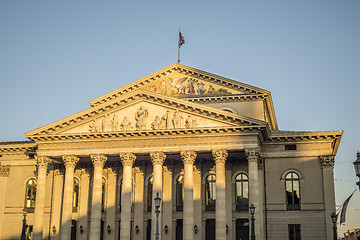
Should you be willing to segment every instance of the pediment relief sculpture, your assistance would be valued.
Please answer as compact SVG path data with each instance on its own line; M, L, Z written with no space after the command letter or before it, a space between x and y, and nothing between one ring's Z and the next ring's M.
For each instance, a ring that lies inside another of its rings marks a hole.
M222 127L229 126L229 124L180 110L172 109L159 105L146 102L139 102L141 103L134 104L125 108L111 113L107 113L86 123L68 130L64 133L83 133L90 132L94 133L113 132L121 132L146 130L162 130L185 129L191 129L201 127Z
M200 95L222 95L241 94L242 92L229 88L210 82L200 79L184 75L177 73L175 73L168 76L162 78L143 87L143 89L151 91L157 93L172 96L184 96L189 95L193 96Z

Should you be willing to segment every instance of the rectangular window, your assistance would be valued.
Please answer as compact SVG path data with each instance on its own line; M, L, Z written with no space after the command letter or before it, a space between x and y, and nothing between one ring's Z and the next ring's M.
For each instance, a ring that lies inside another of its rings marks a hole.
M286 145L285 146L285 150L296 150L297 148L296 149L296 144L288 144Z
M288 226L289 240L301 240L301 235L300 224L289 224Z

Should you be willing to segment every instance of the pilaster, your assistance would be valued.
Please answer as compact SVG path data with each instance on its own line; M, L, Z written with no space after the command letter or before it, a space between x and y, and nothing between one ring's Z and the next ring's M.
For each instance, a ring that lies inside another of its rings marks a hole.
M138 166L134 167L134 175L135 185L134 189L135 193L134 200L134 225L133 223L134 230L137 225L139 229L139 231L137 235L135 231L134 238L136 240L143 240L144 236L145 229L144 220L144 176L145 166Z
M4 224L4 214L6 198L6 194L7 184L8 178L10 174L10 166L8 165L1 165L0 168L0 239L2 239L3 228Z
M334 163L334 157L333 155L329 155L327 156L319 156L319 158L322 170L323 188L324 199L325 211L325 216L326 232L328 240L332 235L333 233L332 226L333 224L330 216L333 211L334 213L336 209L335 202L334 177L333 171Z

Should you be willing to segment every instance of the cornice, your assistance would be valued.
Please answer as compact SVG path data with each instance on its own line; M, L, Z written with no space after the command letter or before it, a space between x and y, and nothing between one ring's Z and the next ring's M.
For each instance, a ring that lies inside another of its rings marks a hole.
M183 129L160 130L142 131L114 132L94 133L73 134L45 135L37 135L29 136L29 140L30 139L37 142L50 141L57 141L90 140L94 139L97 141L100 139L117 139L121 138L125 139L129 138L146 137L157 137L172 136L195 135L209 135L228 134L251 133L255 132L258 133L262 131L266 131L266 126L241 126L239 127L229 127L223 128L219 127L213 128L205 128Z
M269 141L287 141L308 140L319 140L319 139L323 140L330 139L334 139L342 136L343 131L316 131L312 132L308 131L271 131L269 137Z
M206 81L211 81L217 84L225 85L226 87L230 88L250 94L265 93L265 94L270 93L263 89L259 88L246 84L242 83L207 72L177 63L175 63L156 72L146 76L129 84L115 90L109 93L99 97L89 102L90 106L96 106L102 104L130 91L137 89L157 80L157 79L161 78L174 71L202 79Z
M239 102L244 102L256 100L262 100L266 99L267 96L264 94L256 94L252 95L246 94L234 94L232 95L220 95L201 97L192 97L184 98L184 100L191 102L231 102L235 101Z
M28 151L32 151L37 145L37 144L31 141L19 141L17 142L0 142L0 153L17 153L15 152L23 153Z

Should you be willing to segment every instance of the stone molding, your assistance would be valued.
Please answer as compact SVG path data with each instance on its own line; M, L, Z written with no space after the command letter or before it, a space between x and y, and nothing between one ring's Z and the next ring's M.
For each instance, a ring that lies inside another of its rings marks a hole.
M184 166L186 164L194 164L195 160L196 160L197 154L195 151L191 150L186 150L188 151L182 151L180 152L181 158L183 162Z
M100 166L99 167L103 168L103 167L106 162L108 158L108 157L103 154L91 154L90 157L94 167Z
M124 167L125 166L130 166L132 167L135 161L136 157L137 156L133 153L120 153L119 156Z
M249 162L256 162L258 163L260 156L259 152L258 152L254 149L245 149L245 154L248 161Z
M262 158L261 155L258 159L258 170L263 170L264 164L264 158Z
M330 155L326 156L319 156L321 167L324 168L330 167L333 168L334 166L334 161L335 163L334 157L336 156Z
M78 157L74 155L64 155L63 157L62 155L63 162L66 168L71 167L75 168L75 167L79 160L79 157Z
M47 156L36 156L35 159L36 162L38 167L46 167L46 169L51 161L51 158Z
M158 151L154 151L156 152L150 152L151 162L152 160L153 165L162 165L166 157L166 154L164 152Z
M227 150L223 149L214 149L216 150L212 150L212 155L216 164L225 164L226 160L227 160L228 154Z
M4 165L0 166L0 177L9 177L10 169L10 165Z

